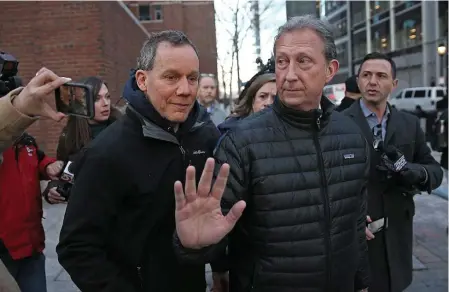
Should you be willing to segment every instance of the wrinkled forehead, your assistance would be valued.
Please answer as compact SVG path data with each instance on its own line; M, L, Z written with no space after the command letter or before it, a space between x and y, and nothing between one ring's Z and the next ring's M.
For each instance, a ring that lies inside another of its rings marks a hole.
M154 69L162 71L167 71L174 72L179 74L188 76L194 74L199 74L199 60L198 56L193 48L189 45L179 45L175 46L165 42L161 43L157 47L154 65Z
M275 44L275 49L276 55L295 55L303 53L319 53L324 54L325 45L324 41L320 35L315 31L311 29L307 28L302 28L286 32L279 36Z

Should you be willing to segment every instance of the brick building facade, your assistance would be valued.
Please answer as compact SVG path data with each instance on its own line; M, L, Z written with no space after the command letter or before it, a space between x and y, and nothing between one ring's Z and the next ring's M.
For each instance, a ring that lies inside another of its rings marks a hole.
M119 100L124 82L128 79L129 70L134 67L142 44L152 31L174 28L187 31L198 26L185 21L183 25L167 26L161 25L168 22L157 22L157 26L152 27L150 23L140 22L131 11L132 5L128 6L119 1L105 2L101 1L89 2L82 1L66 2L45 1L27 2L6 2L0 1L0 50L14 55L19 61L19 73L25 85L43 65L59 75L69 77L75 80L85 76L95 75L104 78L107 82L114 102ZM55 154L59 135L66 121L59 123L43 119L35 123L28 131L37 138L39 144L50 156ZM212 67L204 66L208 70L216 74L215 26L213 26L213 37L202 36L213 40L213 45L206 42L210 49L210 56L199 46L201 53L201 63L213 63ZM201 43L199 34L192 33L191 36L195 43ZM199 19L195 16L190 17L181 9L176 11L189 19ZM170 12L164 8L164 13L169 16Z
M150 32L158 31L166 29L183 30L196 46L199 52L200 60L200 72L217 74L217 56L216 37L214 7L213 1L126 1L127 5L145 28Z

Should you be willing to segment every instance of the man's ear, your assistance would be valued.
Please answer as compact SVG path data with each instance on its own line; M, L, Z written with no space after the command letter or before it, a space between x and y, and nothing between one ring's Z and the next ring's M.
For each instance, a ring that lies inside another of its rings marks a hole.
M147 88L146 83L146 79L148 78L147 74L148 73L143 70L137 70L135 74L136 82L138 86L141 91L146 92Z
M397 87L398 83L398 79L394 79L393 82L393 89L395 89Z
M335 76L338 71L339 67L339 63L336 59L332 59L328 64L326 71L326 83L330 82L334 76Z

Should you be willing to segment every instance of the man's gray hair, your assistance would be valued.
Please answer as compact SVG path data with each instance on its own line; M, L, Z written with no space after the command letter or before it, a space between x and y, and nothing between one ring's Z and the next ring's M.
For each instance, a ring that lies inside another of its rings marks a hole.
M173 46L177 47L178 46L188 45L192 47L198 56L198 50L191 41L183 32L174 30L166 30L156 33L152 33L149 39L144 43L142 49L141 47L140 55L137 60L137 70L146 70L144 71L152 70L154 65L157 49L160 43L165 42L169 43Z
M278 40L283 34L294 31L300 29L310 29L315 31L322 39L324 43L324 54L327 61L331 61L332 59L336 59L337 55L336 51L336 47L334 39L333 32L331 25L327 22L323 20L319 19L312 15L306 15L302 16L291 17L283 26L279 27L277 34L275 38L273 50L274 54L276 53L276 44Z

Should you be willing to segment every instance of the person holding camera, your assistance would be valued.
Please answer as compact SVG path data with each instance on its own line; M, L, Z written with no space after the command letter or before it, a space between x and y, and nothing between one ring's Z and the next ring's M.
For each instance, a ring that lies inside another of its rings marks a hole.
M371 278L370 292L399 292L405 290L412 280L413 217L415 213L413 196L423 191L429 193L440 185L442 180L442 170L431 154L419 121L416 116L392 108L388 103L388 97L397 85L396 72L396 64L391 58L383 54L375 52L366 55L359 68L357 82L363 97L346 109L343 113L351 118L361 129L370 145L371 168L368 185L368 210L366 234L370 262Z
M55 89L70 81L70 78L60 77L50 70L46 68L41 68L31 80L26 87L17 88L11 91L5 96L0 98L0 153L7 148L30 126L41 117L49 118L55 121L59 121L63 119L65 115L54 110L50 104L49 97L54 97L53 93Z
M4 96L0 98L0 166L3 161L3 152L9 147L22 135L25 130L41 117L46 117L59 122L65 115L56 111L50 106L49 98L54 90L70 80L70 78L60 77L53 73L52 71L42 67L26 86L13 89ZM0 291L5 292L17 292L21 290L18 285L0 258Z
M122 116L122 113L112 105L107 85L103 80L97 77L92 76L84 78L79 83L91 86L93 95L95 98L94 108L95 112L93 119L88 119L71 115L68 119L67 124L61 132L57 149L57 159L65 162L65 163L77 161L82 155L82 149L86 146L104 130L120 117ZM70 195L70 190L73 183L59 179L50 181L43 195L47 202L51 203L61 197L66 202Z

